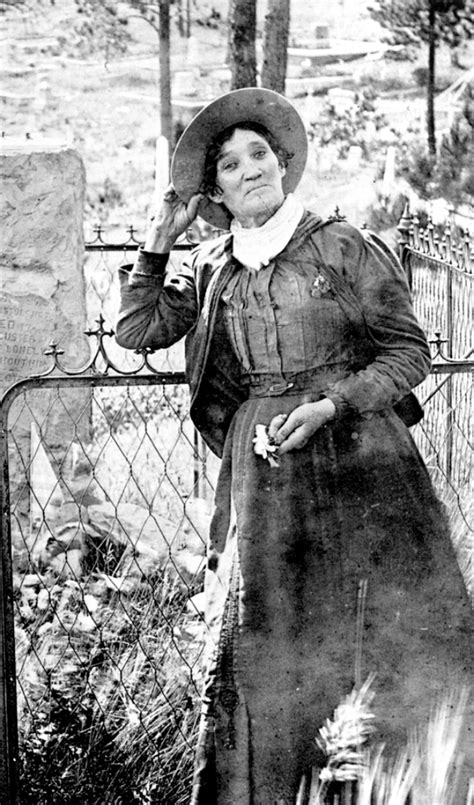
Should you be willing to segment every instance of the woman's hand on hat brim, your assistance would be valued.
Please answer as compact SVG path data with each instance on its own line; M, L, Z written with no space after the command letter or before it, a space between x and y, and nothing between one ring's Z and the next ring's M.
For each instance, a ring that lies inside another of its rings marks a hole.
M149 228L144 247L147 251L159 253L169 253L177 239L184 233L196 217L200 201L204 195L200 193L193 195L187 203L183 202L174 189L173 185L169 185L164 194L156 212L151 216Z
M318 429L334 418L336 411L334 403L328 397L316 402L304 403L296 407L288 416L278 415L273 418L269 426L269 437L278 447L278 455L280 456L289 451L303 448Z

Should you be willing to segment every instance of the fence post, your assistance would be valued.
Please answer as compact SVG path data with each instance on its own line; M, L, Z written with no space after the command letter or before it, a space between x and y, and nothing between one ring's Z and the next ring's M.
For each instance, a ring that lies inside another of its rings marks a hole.
M0 686L1 690L0 709L0 802L6 805L16 805L18 801L18 746L16 700L15 649L13 606L13 596L9 507L9 472L7 448L7 412L0 403L0 454L2 461L0 480L0 525L1 529L0 566Z
M397 231L399 235L398 240L398 251L400 260L407 275L408 282L410 287L412 286L412 280L410 264L409 260L406 259L408 252L408 248L410 241L410 231L412 226L413 218L411 214L408 201L407 202L402 216L397 227Z
M446 477L451 484L453 465L453 441L454 437L453 432L454 423L453 398L453 381L451 376L447 379L446 396L447 407L446 432ZM453 357L453 267L450 262L446 262L446 325L447 353L448 357Z

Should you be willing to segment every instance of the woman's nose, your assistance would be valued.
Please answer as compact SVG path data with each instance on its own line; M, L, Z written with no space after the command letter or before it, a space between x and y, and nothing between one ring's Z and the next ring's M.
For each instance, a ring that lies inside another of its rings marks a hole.
M251 170L247 171L244 175L244 181L255 181L255 180L260 178L262 174L262 172L260 168L254 168Z
M262 171L260 166L253 161L249 160L244 165L243 174L245 179L251 180L257 178L261 175Z

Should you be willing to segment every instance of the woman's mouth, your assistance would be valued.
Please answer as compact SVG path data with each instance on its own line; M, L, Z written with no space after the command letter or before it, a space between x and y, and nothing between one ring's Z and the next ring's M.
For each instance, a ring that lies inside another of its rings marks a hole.
M246 195L247 195L256 191L258 191L268 186L265 184L261 185L257 186L259 187L254 187L247 190Z

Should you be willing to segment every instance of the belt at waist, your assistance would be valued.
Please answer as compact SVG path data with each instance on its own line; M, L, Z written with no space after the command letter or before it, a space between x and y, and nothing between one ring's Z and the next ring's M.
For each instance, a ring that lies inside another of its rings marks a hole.
M289 396L304 393L320 394L322 396L328 385L335 382L348 374L348 372L340 369L334 370L308 370L291 374L287 373L284 378L281 374L265 373L254 373L242 376L242 382L248 389L249 398L254 398L272 396Z

